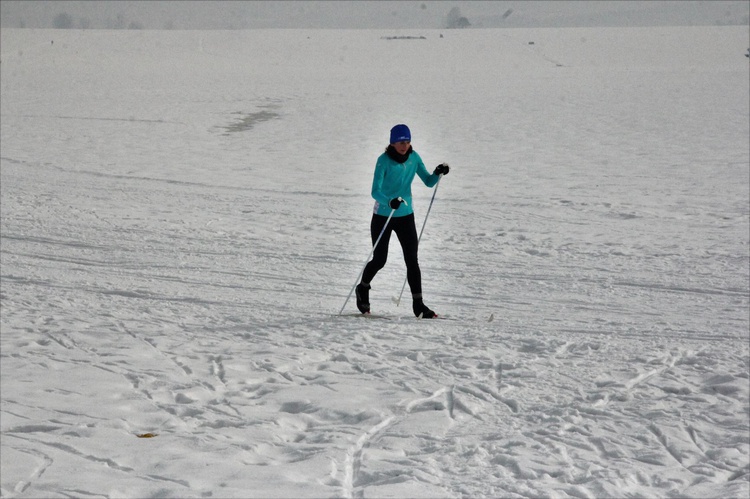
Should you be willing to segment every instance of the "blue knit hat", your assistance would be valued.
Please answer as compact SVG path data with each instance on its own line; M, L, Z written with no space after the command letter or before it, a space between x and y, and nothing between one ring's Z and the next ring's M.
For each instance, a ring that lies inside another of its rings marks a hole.
M392 128L390 132L390 143L393 144L404 141L411 141L411 134L409 128L404 124L398 124Z

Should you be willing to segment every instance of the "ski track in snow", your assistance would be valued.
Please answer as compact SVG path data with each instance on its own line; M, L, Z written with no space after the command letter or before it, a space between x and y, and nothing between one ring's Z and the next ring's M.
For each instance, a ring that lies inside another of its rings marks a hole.
M423 158L453 165L438 194L419 250L427 303L452 320L418 320L393 302L405 273L395 242L388 265L373 282L372 307L391 321L336 315L367 255L371 170L386 130L405 114L377 71L398 48L376 32L264 31L241 33L133 33L2 30L2 221L1 497L746 497L750 491L748 220L747 34L731 28L626 30L471 30L411 45L415 76L404 75L403 86L421 89L405 113ZM414 184L418 223L432 193ZM430 64L437 56L456 63L449 77Z

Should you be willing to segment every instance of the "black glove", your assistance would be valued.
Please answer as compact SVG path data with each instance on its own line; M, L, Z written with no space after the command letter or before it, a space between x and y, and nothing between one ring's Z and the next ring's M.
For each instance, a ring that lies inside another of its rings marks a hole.
M449 165L447 163L443 163L439 165L438 165L434 171L433 175L446 175L449 173L450 169Z
M402 202L403 202L401 198L393 198L389 203L390 208L395 210L398 209Z

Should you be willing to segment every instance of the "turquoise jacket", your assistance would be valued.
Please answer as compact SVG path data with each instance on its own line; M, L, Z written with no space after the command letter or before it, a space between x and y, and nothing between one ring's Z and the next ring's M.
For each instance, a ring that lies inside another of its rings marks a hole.
M413 213L411 185L415 175L419 175L420 178L427 187L432 187L436 185L439 179L439 175L429 174L420 156L413 149L407 160L403 163L399 163L384 153L377 159L372 187L372 196L375 200L374 213L380 215L389 216L392 210L389 205L392 199L400 197L406 202L401 204L392 216L397 217L407 216Z

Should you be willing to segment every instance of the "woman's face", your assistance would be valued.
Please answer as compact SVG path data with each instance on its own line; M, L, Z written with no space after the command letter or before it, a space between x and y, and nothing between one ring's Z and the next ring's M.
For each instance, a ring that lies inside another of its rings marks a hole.
M400 155L406 154L410 146L410 141L402 141L400 142L394 143L393 145L397 153L402 154Z

